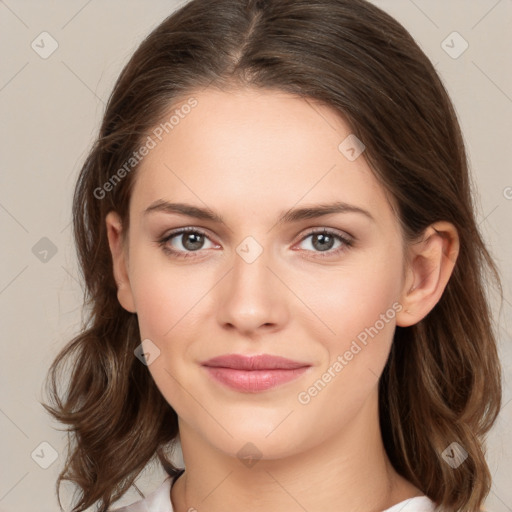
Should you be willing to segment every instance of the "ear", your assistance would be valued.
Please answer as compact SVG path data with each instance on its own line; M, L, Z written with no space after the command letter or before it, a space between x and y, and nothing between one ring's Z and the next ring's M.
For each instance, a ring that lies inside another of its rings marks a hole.
M124 309L135 314L136 310L128 274L128 267L127 248L125 244L127 233L125 234L122 229L122 223L118 214L114 211L110 211L106 216L105 220L106 224L108 240L113 262L113 270L114 276L117 286L117 295L119 302Z
M396 315L396 325L404 327L416 324L432 310L441 297L451 275L459 252L459 237L456 229L452 223L441 221L429 226L417 242L410 244L408 252L406 275L400 301L403 308Z

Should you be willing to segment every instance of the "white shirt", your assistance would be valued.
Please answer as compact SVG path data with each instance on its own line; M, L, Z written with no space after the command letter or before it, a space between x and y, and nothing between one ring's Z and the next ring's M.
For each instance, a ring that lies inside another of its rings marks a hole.
M170 497L171 485L173 479L170 475L159 487L145 498L130 505L110 511L113 512L173 512L172 503ZM433 512L435 509L435 503L426 496L419 496L404 500L381 512Z

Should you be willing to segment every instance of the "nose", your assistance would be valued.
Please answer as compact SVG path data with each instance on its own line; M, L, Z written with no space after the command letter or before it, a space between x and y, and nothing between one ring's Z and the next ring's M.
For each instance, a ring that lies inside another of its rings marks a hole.
M249 263L236 253L233 258L233 267L220 284L218 301L217 318L222 328L228 330L236 330L246 336L264 332L281 330L288 320L289 314L287 299L289 292L280 279L276 276L276 272L265 251L256 260Z

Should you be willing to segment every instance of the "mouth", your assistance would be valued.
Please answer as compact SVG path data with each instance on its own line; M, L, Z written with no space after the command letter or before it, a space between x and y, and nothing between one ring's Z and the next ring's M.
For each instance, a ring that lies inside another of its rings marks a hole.
M300 362L278 356L274 356L266 354L253 356L244 356L237 354L232 354L209 359L201 364L213 379L237 391L251 393L264 391L282 385L295 379L302 375L312 366L308 363Z

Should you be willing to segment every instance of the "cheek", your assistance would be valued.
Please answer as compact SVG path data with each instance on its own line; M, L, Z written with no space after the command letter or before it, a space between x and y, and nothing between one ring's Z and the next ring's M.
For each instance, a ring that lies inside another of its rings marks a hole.
M401 279L401 259L397 251L374 251L345 268L319 280L310 280L302 290L302 297L308 297L307 302L320 318L334 333L326 329L317 319L310 315L301 320L303 329L309 333L308 338L322 343L325 354L325 360L319 369L318 375L310 380L299 399L299 403L310 405L303 410L309 412L314 410L331 419L333 424L356 414L358 409L375 387L387 361L394 334L396 312L402 308L398 302ZM308 288L311 292L307 295Z
M132 270L130 279L136 307L141 336L161 340L168 336L172 336L176 330L186 324L193 322L201 299L212 287L208 282L206 272L192 272L167 260L165 255L158 254L156 250L135 252L132 259Z
M159 355L148 368L155 383L167 401L181 415L185 415L190 406L189 397L182 389L194 389L193 382L189 381L190 376L180 370L190 364L189 357L191 342L198 338L193 334L201 332L199 317L202 308L208 299L206 295L213 285L208 283L205 273L185 271L184 267L174 266L163 257L141 252L132 257L131 285L134 296L141 339L149 339L158 347Z
M338 351L367 329L377 324L378 331L383 331L383 337L389 337L394 325L394 318L399 307L397 301L400 297L401 277L401 259L397 251L387 253L382 251L381 256L375 253L351 261L347 266L327 274L318 274L301 279L300 287L296 287L297 293L308 307L316 316L308 314L301 321L313 327L314 323L328 341L329 352ZM382 326L382 315L386 316Z
M297 398L304 414L314 418L318 413L324 420L326 433L334 433L339 426L356 414L370 394L374 391L387 360L393 339L396 313L401 307L396 300L398 291L399 272L390 268L385 272L375 266L373 272L351 272L339 277L337 281L323 287L323 293L317 295L314 311L321 311L320 316L323 322L333 330L334 334L324 329L321 337L316 333L316 340L322 343L326 354L325 360L317 372L306 384ZM310 338L314 340L313 323L319 324L318 320L312 318L302 324L303 329L309 329Z

